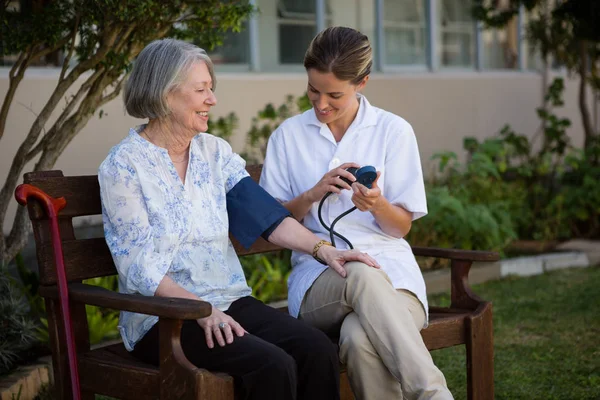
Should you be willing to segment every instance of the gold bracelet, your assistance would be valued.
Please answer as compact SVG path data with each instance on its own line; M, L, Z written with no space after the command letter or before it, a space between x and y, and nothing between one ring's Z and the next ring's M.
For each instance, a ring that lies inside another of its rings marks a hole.
M317 254L320 248L324 245L332 246L332 243L328 241L324 240L319 240L315 245L313 249L312 254L313 258L322 264L326 265L326 262L317 256Z

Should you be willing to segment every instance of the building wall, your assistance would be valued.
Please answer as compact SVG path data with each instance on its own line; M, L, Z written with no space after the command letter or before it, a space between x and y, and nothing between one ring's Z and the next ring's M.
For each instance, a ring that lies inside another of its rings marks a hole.
M427 73L373 74L364 92L373 105L384 108L405 118L413 125L417 136L424 167L429 172L432 167L430 157L438 151L451 150L461 154L463 136L483 138L497 133L504 124L508 123L519 132L532 135L540 124L535 112L541 101L541 76L532 72L439 72L434 74ZM239 127L231 141L234 151L241 151L253 116L268 103L281 104L287 94L301 95L306 89L306 73L279 74L271 73L217 73L218 83L217 93L218 103L211 115L216 117L235 112L240 120ZM73 141L59 159L55 168L63 170L66 175L94 174L109 150L127 134L128 128L143 122L125 115L120 97L103 107L104 115L101 119L96 115ZM5 181L13 156L29 129L36 113L40 111L50 95L59 73L53 69L30 70L18 90L8 117L5 133L0 142L0 181ZM573 124L568 132L578 146L584 142L577 104L577 82L567 81L565 98L566 106L560 113L571 118ZM8 86L7 70L0 71L0 95L4 96ZM10 207L5 230L9 230L16 203ZM29 165L25 171L30 170L34 165Z

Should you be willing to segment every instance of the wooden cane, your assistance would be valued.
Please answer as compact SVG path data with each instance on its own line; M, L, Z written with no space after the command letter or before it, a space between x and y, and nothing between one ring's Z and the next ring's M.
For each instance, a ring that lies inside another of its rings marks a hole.
M33 198L39 201L42 205L49 218L52 243L53 247L58 283L60 305L63 316L63 321L66 340L68 361L70 372L73 399L77 400L81 399L77 359L76 354L76 345L74 339L69 303L67 282L62 247L58 222L58 214L66 205L66 201L64 197L54 198L35 186L28 184L20 184L15 191L15 199L22 205L26 205L29 198Z

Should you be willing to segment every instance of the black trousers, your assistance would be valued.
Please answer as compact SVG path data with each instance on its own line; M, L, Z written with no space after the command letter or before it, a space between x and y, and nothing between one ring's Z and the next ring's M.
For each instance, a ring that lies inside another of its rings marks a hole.
M229 374L234 377L236 392L239 391L242 399L300 399L304 400L339 399L339 364L337 350L331 340L322 332L251 297L244 297L234 302L226 312L242 326L249 333L240 338L235 335L233 343L220 347L216 341L213 349L207 348L204 331L195 321L185 321L182 328L181 341L183 350L188 359L198 367ZM135 357L147 363L159 365L159 332L157 323L136 345L132 353Z

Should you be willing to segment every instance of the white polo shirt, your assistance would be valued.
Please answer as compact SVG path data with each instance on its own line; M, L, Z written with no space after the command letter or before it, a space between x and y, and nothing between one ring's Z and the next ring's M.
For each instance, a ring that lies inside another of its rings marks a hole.
M377 183L387 200L413 213L413 220L428 214L421 163L416 139L411 125L400 117L371 105L364 96L359 95L359 109L357 115L340 142L336 141L328 126L318 121L313 109L285 121L270 137L260 183L273 196L280 201L287 202L312 188L326 172L346 162L355 162L362 166L371 165L383 173ZM366 252L375 258L390 278L395 288L409 290L419 298L427 315L428 305L423 277L409 245L404 239L395 238L383 232L370 212L356 210L340 220L335 226L335 231L346 237L356 249ZM298 316L303 297L312 284L327 267L317 262L311 255L295 252L292 256L292 271L289 278L289 310L291 315ZM352 191L344 190L340 195L332 194L325 202L322 209L322 217L328 225L340 214L354 206L351 200ZM329 234L319 222L317 201L302 222L309 229L323 239L329 240ZM347 248L346 243L336 237L336 247Z

